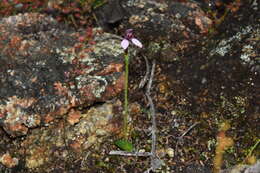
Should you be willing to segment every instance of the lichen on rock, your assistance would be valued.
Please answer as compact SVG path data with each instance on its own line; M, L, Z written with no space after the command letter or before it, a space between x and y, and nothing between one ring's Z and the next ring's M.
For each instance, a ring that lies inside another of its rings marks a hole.
M194 43L193 42L200 38L204 36L212 26L213 22L201 8L197 3L193 2L187 2L167 1L159 2L155 0L148 1L144 0L130 1L126 0L122 2L125 9L129 15L129 19L125 25L127 26L129 25L136 30L140 37L147 46L148 58L153 59L158 59L159 61L170 62L176 61L182 57L184 52L188 50L188 48L192 47Z
M77 31L57 22L52 17L37 13L27 13L0 19L0 25L1 34L0 37L0 95L0 124L8 134L14 137L28 134L28 129L42 125L48 125L57 118L67 113L70 108L81 106L88 106L96 102L105 101L121 92L123 88L123 75L122 71L123 63L123 51L120 47L120 39L112 34L104 33L99 29L93 29L92 35L88 36L82 31ZM81 38L86 39L83 42Z
M84 152L88 150L91 147L97 148L104 138L118 131L120 126L116 120L114 119L118 117L113 110L113 109L117 108L115 104L107 103L99 106L93 107L86 112L81 114L79 112L80 120L75 124L70 124L71 119L67 119L67 122L55 122L47 128L43 128L35 129L22 143L22 147L27 148L26 153L26 158L25 163L27 168L32 169L39 170L44 169L45 171L49 169L47 166L53 164L51 163L58 160L62 160L69 155L77 155L77 157L84 157ZM62 161L61 162L58 164L62 164Z

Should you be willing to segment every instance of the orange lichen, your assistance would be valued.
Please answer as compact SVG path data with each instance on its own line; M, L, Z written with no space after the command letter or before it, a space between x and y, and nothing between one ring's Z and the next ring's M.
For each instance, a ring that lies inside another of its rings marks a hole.
M54 85L55 90L57 90L57 94L66 96L68 92L68 89L64 86L63 86L61 82L55 82Z
M13 36L10 41L9 44L10 47L12 48L16 48L16 49L20 47L21 43L21 39L22 40L19 36Z
M106 67L104 67L106 68L98 73L96 74L98 75L102 75L100 76L105 75L106 75L116 72L121 72L123 68L123 64L119 64L113 63L110 64Z
M0 162L4 165L9 168L16 167L14 166L18 165L18 159L16 158L10 157L12 156L8 153L4 154L1 158L0 156Z
M48 114L44 117L44 122L48 124L49 123L53 121L54 119L54 117L52 115Z
M74 151L79 152L83 149L81 149L83 141L81 138L80 140L76 140L74 141L70 144L69 145Z
M108 95L111 96L115 95L123 90L124 84L124 78L125 80L124 74L122 74L115 83L114 85L107 86L106 88L104 97L107 97Z
M219 173L220 169L221 171L221 167L223 160L223 155L226 149L227 149L233 145L234 143L232 138L228 137L226 137L225 133L230 127L231 126L227 123L223 123L220 128L221 131L218 133L217 138L217 145L215 153L216 153L213 163L214 167L213 172L215 173Z
M241 5L241 0L235 0L234 2L226 6L231 10L231 12L235 13L234 12L238 11Z
M200 29L202 34L203 33L207 33L209 28L211 27L213 23L212 20L207 17L203 16L200 14L199 15L195 17L195 23Z
M68 120L69 124L74 125L74 124L79 122L81 115L82 114L78 111L75 111L73 108L69 113L67 118L67 122Z
M15 123L13 124L9 124L8 129L9 129L14 132L21 132L22 134L26 134L28 130L28 128L23 125L19 123Z
M257 161L257 160L256 156L252 155L252 156L247 157L245 160L246 163L250 165L252 165L256 163Z

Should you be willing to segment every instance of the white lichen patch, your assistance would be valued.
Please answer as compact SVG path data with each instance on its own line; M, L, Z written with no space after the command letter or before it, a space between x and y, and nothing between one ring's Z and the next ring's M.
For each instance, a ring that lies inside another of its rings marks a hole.
M154 1L140 0L136 0L134 1L128 1L126 5L130 7L135 7L143 9L144 8L147 6L147 2L149 5L153 5L154 7L153 9L159 10L158 9L161 11L165 11L168 7L169 6L165 3L159 2L161 3Z
M68 52L68 48L66 47L62 47L61 49L57 48L55 49L55 53L61 56L59 57L62 61L64 63L72 63L72 61L76 58L76 54L74 52L70 53L66 53Z
M11 123L16 122L20 122L21 124L23 123L31 127L35 126L39 124L38 121L36 122L37 119L39 119L39 117L31 115L28 115L24 110L24 109L29 107L33 104L35 100L31 98L27 99L20 99L15 96L12 96L14 97L10 97L6 102L6 105L0 105L0 113L2 113L6 112L5 122ZM28 122L29 124L26 123L27 120L29 120Z
M27 119L22 123L26 125L25 126L29 127L30 128L38 126L40 123L40 121L41 117L39 115L35 114L28 116Z
M212 56L216 54L220 55L221 56L225 56L231 49L231 48L235 42L237 42L241 41L243 35L245 35L251 32L252 32L252 27L250 26L248 26L244 28L241 32L237 32L234 36L230 37L229 39L220 41L220 42L215 49L214 49L210 52L210 56Z
M255 53L252 46L250 45L245 45L242 50L244 52L246 52L240 56L240 59L245 62L247 63L250 62L251 58L250 60L250 56L255 54Z
M226 53L229 52L229 51L231 47L232 46L228 44L228 41L224 40L220 42L217 48L217 50L216 48L213 52L209 53L212 55L215 54L219 54L221 56L225 56Z
M120 43L122 39L122 38L112 34L104 33L100 34L96 33L95 36L96 37L92 40L96 43L92 45L87 44L87 43L82 47L80 52L76 52L74 47L64 47L55 50L55 53L58 54L63 63L68 63L72 64L73 60L77 59L77 62L85 65L89 67L85 69L80 69L83 71L87 74L95 70L104 61L100 59L111 57L119 58L123 55L124 51L121 47Z
M254 8L253 9L257 11L259 7L259 3L258 0L254 0L251 4L253 5L250 5Z
M104 93L106 88L108 84L107 80L102 76L87 76L81 75L77 77L76 76L77 85L78 89L83 89L82 92L86 92L83 88L87 86L91 88L91 90L90 92L97 98L101 98L102 94Z
M242 59L243 64L250 64L252 66L252 70L257 70L257 64L259 64L260 63L259 54L259 48L260 35L260 31L259 26L257 29L253 30L250 36L247 40L251 41L249 43L249 44L244 45L242 49L242 53L240 57L241 61Z
M52 24L56 24L57 22L55 19L50 16L46 16L42 14L36 13L25 13L23 14L19 14L15 16L10 16L2 19L0 23L3 23L10 26L14 27L26 25L28 26L32 25L32 23L36 21L40 21L44 24L47 25Z
M105 78L101 76L92 76L95 81L101 81L104 83L101 85L99 84L100 87L98 87L94 89L93 89L92 93L94 94L96 98L101 98L101 94L104 93L106 88L108 84Z
M96 56L100 56L109 55L117 57L123 54L124 52L120 44L120 40L110 39L106 39L101 42L97 42L97 44L93 47L93 51Z
M149 18L145 15L138 15L140 16L136 15L132 15L129 19L129 23L131 23L133 25L137 23L141 23L149 21Z

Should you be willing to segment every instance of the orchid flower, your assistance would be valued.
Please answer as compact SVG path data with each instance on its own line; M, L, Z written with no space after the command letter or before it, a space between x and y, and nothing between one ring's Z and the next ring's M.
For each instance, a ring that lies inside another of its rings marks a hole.
M128 101L128 86L129 68L129 53L127 50L127 49L130 44L131 43L139 47L140 48L144 47L143 46L142 44L138 39L134 38L133 31L133 29L127 29L125 33L124 39L121 42L121 46L125 51L124 57L125 59L125 70L124 91L124 111L123 128L123 134L126 140L129 134L129 129L128 122L129 118Z
M121 43L121 47L125 50L127 49L130 43L130 42L139 47L142 48L143 45L142 44L138 39L134 38L133 31L133 29L127 29L125 33L125 36Z

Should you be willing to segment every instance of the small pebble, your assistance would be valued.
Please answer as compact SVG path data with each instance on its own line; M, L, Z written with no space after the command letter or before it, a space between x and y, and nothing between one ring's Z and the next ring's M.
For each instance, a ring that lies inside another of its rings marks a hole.
M145 151L145 149L140 149L139 151L140 153L144 153Z
M173 116L176 115L177 111L173 110L172 112L171 110L171 113Z
M170 148L167 148L166 151L167 155L172 158L173 156L174 158L174 149Z

